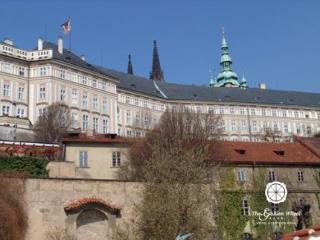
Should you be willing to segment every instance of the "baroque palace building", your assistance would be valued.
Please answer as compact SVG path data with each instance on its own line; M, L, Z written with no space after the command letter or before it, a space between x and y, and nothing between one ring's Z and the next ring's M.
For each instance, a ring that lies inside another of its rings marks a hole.
M292 91L272 90L266 89L266 84L260 84L258 88L249 88L244 76L240 81L237 75L232 69L232 63L226 39L223 33L221 49L220 73L215 77L211 77L209 86L184 85L166 82L161 68L157 45L154 41L152 72L149 79L133 75L133 69L130 54L127 73L113 70L88 63L84 56L79 56L63 47L63 38L58 38L57 44L45 41L39 37L37 47L33 50L24 50L16 47L12 41L7 39L0 43L0 124L2 128L14 127L16 131L32 129L32 125L36 122L47 106L55 102L63 102L71 108L72 128L99 133L116 133L123 136L143 136L146 130L152 128L158 121L165 110L180 107L202 113L214 113L222 116L221 126L224 139L246 141L259 141L265 137L267 132L273 132L277 139L290 139L293 135L310 136L320 131L320 94Z

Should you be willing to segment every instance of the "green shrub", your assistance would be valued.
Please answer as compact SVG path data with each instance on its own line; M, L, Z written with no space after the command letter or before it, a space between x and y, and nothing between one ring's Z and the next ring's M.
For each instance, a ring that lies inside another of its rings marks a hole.
M41 157L25 156L0 156L0 172L9 172L7 171L19 172L32 177L47 177L48 175L48 170L46 170L46 167L49 161Z

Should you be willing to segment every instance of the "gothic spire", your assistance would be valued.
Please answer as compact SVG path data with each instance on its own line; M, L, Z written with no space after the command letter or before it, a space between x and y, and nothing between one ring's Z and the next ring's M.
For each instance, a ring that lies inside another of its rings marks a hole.
M159 55L157 47L157 43L158 42L154 41L153 56L152 68L152 72L150 74L150 79L155 80L164 81L164 78L160 63Z
M128 58L128 64L127 73L133 75L133 68L131 60L131 56L129 53Z

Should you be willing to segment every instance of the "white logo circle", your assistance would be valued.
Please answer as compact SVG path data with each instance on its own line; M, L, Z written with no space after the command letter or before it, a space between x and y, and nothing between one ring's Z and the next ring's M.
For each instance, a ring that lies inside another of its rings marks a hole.
M286 201L287 193L287 189L285 184L277 181L273 181L275 182L268 183L265 190L265 193L267 201L271 203L276 204Z

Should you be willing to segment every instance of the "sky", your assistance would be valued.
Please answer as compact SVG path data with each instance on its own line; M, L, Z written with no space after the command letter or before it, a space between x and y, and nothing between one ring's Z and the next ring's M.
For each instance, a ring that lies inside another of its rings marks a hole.
M152 62L153 39L158 41L160 60L166 81L184 84L207 85L210 77L210 70L217 74L220 70L219 64L220 58L221 28L224 27L233 63L233 68L240 78L244 73L250 87L257 87L260 82L264 82L271 89L295 90L320 93L320 0L271 0L267 1L253 0L223 0L219 1L209 0L94 0L87 1L82 0L0 0L0 23L0 39L7 37L11 38L17 46L26 49L35 48L38 37L42 37L47 41L56 42L59 35L63 36L66 48L70 37L63 34L60 25L70 16L72 20L72 31L71 35L72 51L79 55L83 54L88 62L126 72L128 53L132 55L134 74L148 78Z

